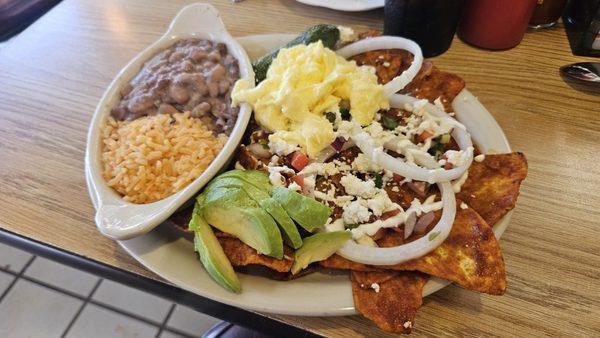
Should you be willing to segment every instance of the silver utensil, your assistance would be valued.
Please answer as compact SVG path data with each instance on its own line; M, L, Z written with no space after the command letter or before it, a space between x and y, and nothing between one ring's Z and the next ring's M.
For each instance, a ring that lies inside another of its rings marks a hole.
M564 75L577 80L588 82L592 82L600 84L600 62L581 62L567 65L560 68L560 72Z

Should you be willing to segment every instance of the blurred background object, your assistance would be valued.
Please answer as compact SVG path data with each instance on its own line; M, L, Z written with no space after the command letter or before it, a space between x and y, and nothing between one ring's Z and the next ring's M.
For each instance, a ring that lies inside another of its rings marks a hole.
M7 40L23 30L40 17L55 5L62 0L0 0L0 42Z
M600 0L570 0L567 5L563 16L563 20L569 41L571 49L574 55L591 56L600 56Z
M463 8L464 0L386 0L384 12L384 34L404 37L415 41L421 46L424 57L430 57L439 55L448 50L451 45Z
M514 47L520 43L524 35L538 0L466 0L465 8L461 22L458 29L459 37L464 41L475 46L488 49L508 49Z
M539 0L536 6L532 16L529 22L529 28L534 29L541 29L546 28L553 27L561 16L565 7L567 0Z

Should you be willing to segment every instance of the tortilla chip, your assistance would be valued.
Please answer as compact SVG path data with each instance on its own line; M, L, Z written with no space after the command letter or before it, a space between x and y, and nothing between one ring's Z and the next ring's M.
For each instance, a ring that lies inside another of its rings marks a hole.
M399 92L406 94L433 102L439 97L446 111L449 112L453 111L452 104L455 97L462 91L465 86L464 80L457 75L439 70L436 66L432 66L430 72L426 73L427 69L426 64L429 61L425 61L421 70L415 79Z
M416 199L424 202L424 198L419 196L419 195L409 188L408 188L406 184L401 184L398 182L390 181L392 182L387 183L384 188L390 199L395 203L399 204L402 208L407 209L411 206L412 200Z
M425 256L403 263L391 266L384 266L380 268L399 270L414 270L455 282L464 288L480 292L497 295L503 294L506 288L505 273L505 268L499 245L493 233L492 229L477 212L470 208L466 209L458 208L453 227L447 239L437 248ZM457 201L458 206L462 202Z
M287 247L284 247L284 255L283 259L278 259L268 256L259 254L256 250L245 244L237 238L219 235L217 235L219 241L226 255L234 267L253 265L260 265L279 272L289 272L293 263L293 250Z
M406 270L417 271L430 275L455 282L466 289L497 295L504 294L506 287L504 262L501 254L499 245L490 226L472 208L464 209L458 208L457 213L453 227L448 237L443 244L425 256L403 263L391 266L372 266L350 261L338 255L334 255L321 262L322 267L337 269L347 269L357 271L379 271L388 269L402 271ZM398 233L388 232L387 236L397 241ZM385 243L380 240L379 244ZM456 203L460 205L460 200Z
M366 317L371 320L381 329L388 332L407 334L411 332L414 322L417 309L422 305L422 290L428 279L425 275L413 272L357 272L353 271L351 275L354 302L356 309ZM381 281L378 283L379 291L366 284L370 281Z
M359 272L352 275L354 279L359 285L360 288L367 289L372 288L372 284L381 284L397 276L400 273L396 271L374 271L372 272Z
M336 254L335 254L324 260L319 262L322 267L332 269L346 270L361 271L375 271L382 270L377 268L371 267L361 263L357 263L344 258Z
M457 197L477 211L490 226L494 226L501 218L514 208L518 197L521 183L525 178L527 174L527 162L525 156L520 152L507 154L485 155L485 159L481 162L474 161L472 165L469 169L468 177Z
M375 67L378 78L378 82L381 84L386 84L405 70L408 69L412 62L413 58L412 54L406 50L392 49L387 50L380 50L370 51L350 57L359 65L367 65Z
M365 38L375 37L383 35L383 32L378 30L367 30L369 31L364 31L359 33L357 39L358 40L367 39Z
M248 150L246 146L240 145L238 149L237 156L237 160L243 168L250 170L266 170L265 164L258 159Z
M433 103L439 97L445 109L449 112L453 111L451 104L455 97L462 91L465 86L464 80L457 75L442 71L433 65L431 61L425 60L417 75L400 93L407 94L418 98L425 99ZM413 60L413 55L405 50L389 49L387 50L381 50L371 51L356 55L350 58L358 63L358 65L368 65L374 67L380 84L385 84L409 68Z

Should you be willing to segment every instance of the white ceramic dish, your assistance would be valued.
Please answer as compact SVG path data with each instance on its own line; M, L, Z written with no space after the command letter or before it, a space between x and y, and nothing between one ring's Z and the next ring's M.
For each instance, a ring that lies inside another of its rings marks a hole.
M226 43L229 52L238 60L241 78L250 79L250 83L254 83L254 75L250 60L242 47L227 31L217 10L209 4L196 3L185 7L175 17L166 33L159 39L139 54L122 69L105 92L96 109L89 129L85 161L89 193L96 202L96 225L103 234L115 239L126 239L146 233L164 221L174 212L192 197L224 167L228 164L244 133L251 115L251 108L245 104L240 107L238 118L229 138L222 150L215 159L201 175L183 190L162 200L147 204L135 204L124 201L120 195L107 185L101 174L101 137L100 128L105 122L111 110L119 101L119 89L138 73L144 62L161 50L170 46L178 40L183 38L196 37Z
M299 2L310 5L315 6L324 7L336 10L343 11L353 12L360 11L365 11L384 7L384 0L296 0Z
M315 273L296 280L283 282L239 273L243 291L240 295L230 293L215 283L207 274L193 252L192 243L175 232L171 226L164 224L153 231L137 238L119 242L124 249L145 266L162 277L182 288L214 300L243 308L270 313L310 316L331 316L355 314L350 282L347 275L330 275ZM502 130L490 114L469 91L463 90L454 102L457 110L457 116L470 130L476 143L484 153L501 152L511 152L510 148ZM270 35L249 36L238 39L251 58L255 58L291 40L295 36L278 34ZM434 278L426 284L422 295L426 296L446 286L449 282ZM495 234L499 239L509 223L510 212L494 228ZM477 113L465 114L462 109L466 105L475 105Z

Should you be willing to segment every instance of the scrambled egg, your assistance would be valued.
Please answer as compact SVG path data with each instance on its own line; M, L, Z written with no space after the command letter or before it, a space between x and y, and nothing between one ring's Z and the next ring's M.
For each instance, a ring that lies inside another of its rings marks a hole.
M280 50L269 69L265 80L254 88L250 88L250 82L243 80L237 81L232 92L232 103L248 102L253 108L255 119L266 130L273 133L270 137L270 141L284 142L300 146L309 157L315 157L334 140L333 126L324 115L328 112L339 113L340 101L347 100L350 104L350 113L354 121L364 125L370 124L379 109L389 109L389 102L383 91L383 86L378 84L374 68L365 66L360 67L353 61L348 61L341 57L318 41L309 45L300 45Z

